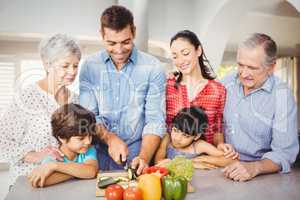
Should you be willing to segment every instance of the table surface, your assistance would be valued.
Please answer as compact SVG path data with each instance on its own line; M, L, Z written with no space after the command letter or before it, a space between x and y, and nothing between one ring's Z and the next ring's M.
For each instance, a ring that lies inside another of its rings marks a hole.
M272 174L259 176L252 180L247 182L235 182L225 178L224 177L220 169L212 170L208 171L198 170L197 169L193 177L192 184L196 191L187 195L186 199L199 199L203 200L210 199L208 200L221 199L223 200L228 199L233 200L237 199L250 200L260 200L258 199L267 200L280 200L284 199L293 200L300 200L300 168L291 170L293 172L286 174ZM45 200L50 199L61 200L82 200L103 199L105 198L95 196L96 179L90 180L72 180L52 186L44 188L32 188L29 184L25 177L20 176L6 197L6 200L15 200L24 199L37 200L41 199Z

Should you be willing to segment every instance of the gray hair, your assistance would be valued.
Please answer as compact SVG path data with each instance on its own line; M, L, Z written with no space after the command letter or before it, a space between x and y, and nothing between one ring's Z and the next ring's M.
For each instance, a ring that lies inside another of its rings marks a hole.
M264 66L268 66L272 65L276 63L277 53L277 46L274 40L269 36L265 34L261 33L254 33L242 43L239 46L239 48L244 48L253 49L257 47L262 46L264 50L265 54L265 58L262 62L263 67Z
M44 39L40 42L39 49L40 55L42 60L50 66L57 61L66 57L70 55L75 55L79 60L81 57L81 52L80 47L75 39L65 34L56 34L48 38Z

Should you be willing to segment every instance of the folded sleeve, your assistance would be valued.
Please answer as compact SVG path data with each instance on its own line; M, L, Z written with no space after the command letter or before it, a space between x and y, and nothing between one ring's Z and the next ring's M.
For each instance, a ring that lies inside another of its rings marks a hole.
M291 166L295 161L297 155L299 151L299 146L297 128L298 127L297 122L297 108L292 94L290 90L285 87L281 87L276 90L276 109L274 118L272 126L272 134L271 151L264 154L262 159L269 159L280 166L282 173L286 173L290 171Z

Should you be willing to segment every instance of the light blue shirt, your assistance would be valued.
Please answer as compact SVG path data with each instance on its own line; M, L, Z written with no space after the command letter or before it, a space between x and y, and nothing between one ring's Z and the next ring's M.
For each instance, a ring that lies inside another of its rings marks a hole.
M105 125L108 130L115 133L128 144L141 140L142 136L146 134L154 134L162 137L165 133L165 83L166 81L165 72L160 63L157 59L134 48L128 61L118 72L106 50L104 50L88 58L83 65L80 74L80 104L93 112L96 116L97 123Z
M96 150L92 145L87 151L86 153L82 153L78 154L74 160L73 161L69 160L65 155L63 158L63 162L66 163L74 162L77 163L83 163L87 161L88 160L94 160L98 161L97 160ZM51 157L52 156L46 156L41 163L42 164L48 163L51 162L58 162Z
M226 143L232 144L240 154L240 159L246 161L252 161L265 159L269 159L280 166L282 172L289 172L291 165L295 160L299 150L297 128L297 108L292 94L288 86L273 75L269 76L261 88L253 91L245 97L244 95L243 88L236 73L227 77L222 81L227 90L226 104L224 110L224 129Z

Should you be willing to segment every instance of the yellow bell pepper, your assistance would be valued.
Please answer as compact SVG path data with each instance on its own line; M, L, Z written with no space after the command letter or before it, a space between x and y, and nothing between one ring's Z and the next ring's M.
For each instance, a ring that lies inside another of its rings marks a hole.
M161 199L162 191L160 178L153 174L145 174L138 177L138 188L140 188L142 192L143 198L143 200L159 200Z

